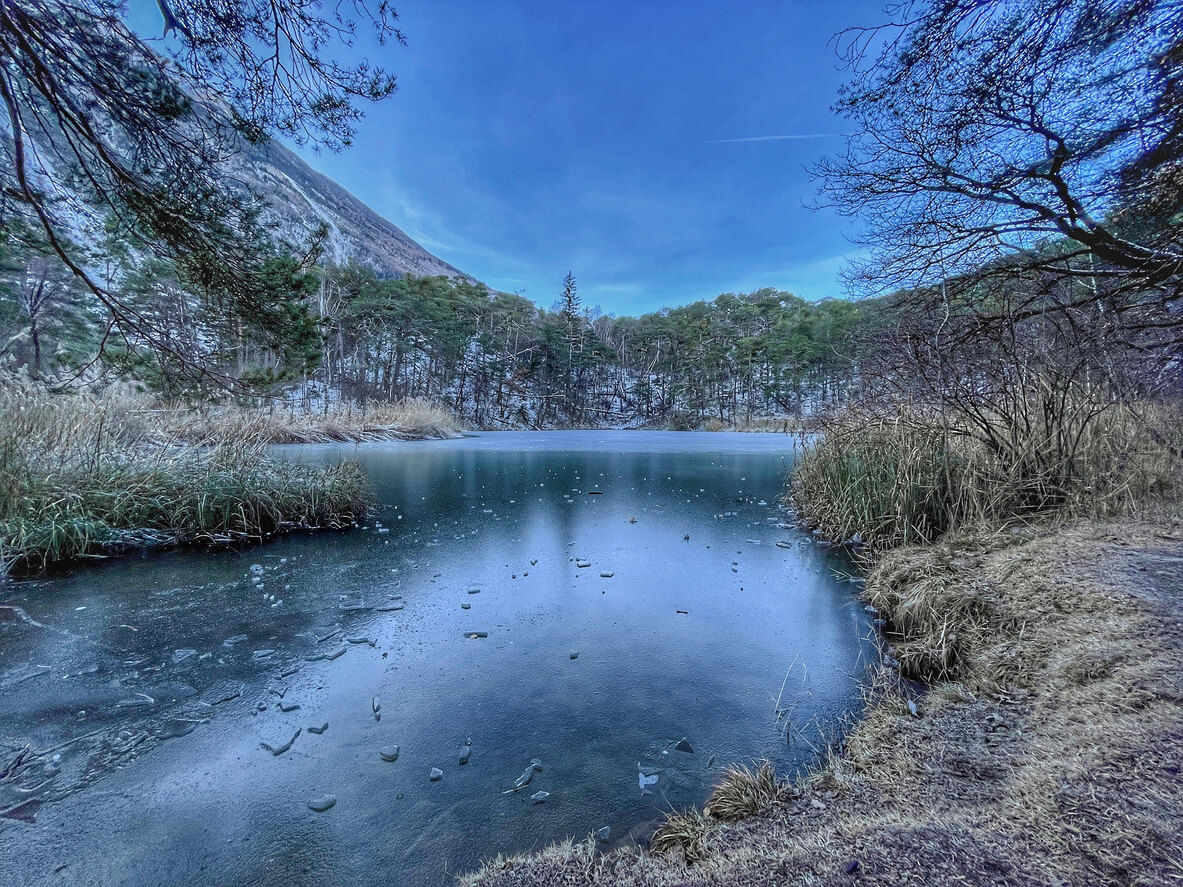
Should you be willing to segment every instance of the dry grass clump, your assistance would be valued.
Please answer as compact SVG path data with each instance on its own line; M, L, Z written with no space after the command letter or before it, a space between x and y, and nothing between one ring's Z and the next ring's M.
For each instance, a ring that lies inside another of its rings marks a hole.
M961 678L967 652L979 649L985 640L1013 627L1013 619L1002 615L1000 603L987 584L982 583L946 545L930 549L902 549L881 561L875 568L867 585L866 598L887 622L886 633L893 642L893 654L906 676L932 684Z
M680 850L688 864L703 858L703 840L708 828L708 821L702 812L693 807L685 811L668 813L665 820L650 839L650 848L657 853L668 853L672 851Z
M447 438L456 437L460 429L456 417L439 405L418 399L407 399L395 402L334 403L321 410L304 410L290 405L274 404L252 407L233 405L209 406L191 410L180 407L153 412L156 422L180 439L199 444L212 440L233 439L263 444L320 443Z
M771 762L764 760L755 770L740 764L731 765L724 771L721 782L715 787L708 801L704 812L715 819L726 822L738 821L758 814L768 809L784 796L785 786L777 779Z
M994 524L1019 516L1055 510L1063 514L1100 516L1128 513L1177 488L1183 442L1183 426L1176 410L1160 406L1080 403L1049 417L1042 404L1014 406L1014 412L992 418L987 409L972 417L939 417L904 411L887 417L851 415L831 422L820 439L809 443L791 478L789 493L806 523L834 541L857 539L877 549L930 542L959 527Z
M163 442L158 428L137 402L112 397L50 396L37 390L13 387L0 394L0 576L15 570L36 572L53 563L109 553L132 546L197 542L224 543L260 539L295 527L342 527L364 514L371 497L368 479L356 464L345 463L326 469L269 459L261 445L244 439L210 439L200 448Z

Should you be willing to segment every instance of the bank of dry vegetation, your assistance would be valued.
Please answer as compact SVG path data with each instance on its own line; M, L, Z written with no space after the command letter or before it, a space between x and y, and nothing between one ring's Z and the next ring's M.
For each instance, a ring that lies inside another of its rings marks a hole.
M827 422L816 442L807 445L791 479L790 495L805 524L829 540L855 540L876 549L935 541L952 530L970 526L993 526L1043 513L1100 516L1127 514L1174 493L1177 486L1183 445L1183 415L1176 404L1102 402L1082 397L1072 403L1033 402L993 414L986 404L972 416L952 408L940 415L901 409L873 416L855 411Z
M204 423L190 438L202 445L187 444L177 426L196 428L194 414L152 406L139 399L114 396L55 395L13 385L0 396L0 574L40 571L51 564L110 554L145 545L198 543L226 544L260 540L291 529L345 527L366 512L371 497L369 481L354 462L323 468L275 460L266 454L267 433L248 431L249 412L221 413L223 424Z
M359 442L455 438L462 430L454 414L437 404L417 399L406 399L395 402L338 402L316 409L306 409L296 405L263 401L260 406L204 405L194 408L169 406L150 409L153 421L163 432L183 441L200 444L212 440L240 440L260 444Z

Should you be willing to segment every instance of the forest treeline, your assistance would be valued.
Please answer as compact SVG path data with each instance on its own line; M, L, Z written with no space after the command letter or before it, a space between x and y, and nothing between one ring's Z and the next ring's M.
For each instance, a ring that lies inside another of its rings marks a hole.
M547 310L518 295L488 292L483 286L438 278L407 277L383 282L362 268L330 268L321 285L319 312L324 319L324 350L313 380L355 399L391 400L408 397L442 400L466 420L482 427L540 427L643 423L693 427L706 423L741 424L758 417L816 411L836 402L855 378L854 341L863 310L846 301L812 302L772 289L736 294L634 317L617 317L583 309L570 274L559 300Z
M810 301L773 289L731 294L635 317L618 317L583 308L573 276L569 275L551 308L459 278L405 276L386 280L362 265L302 265L274 258L271 269L277 289L300 294L299 309L307 322L287 324L298 333L285 339L282 350L201 309L178 274L160 262L138 262L121 274L121 300L171 333L170 346L179 353L162 356L127 339L112 341L98 306L53 256L28 251L7 256L0 293L0 358L7 369L52 382L108 374L134 379L167 395L207 396L212 388L179 372L185 365L213 364L222 376L317 408L333 401L395 401L412 397L442 403L476 427L549 427L642 424L687 427L742 424L767 417L816 413L838 404L858 378L858 341L874 312L868 304L839 300Z

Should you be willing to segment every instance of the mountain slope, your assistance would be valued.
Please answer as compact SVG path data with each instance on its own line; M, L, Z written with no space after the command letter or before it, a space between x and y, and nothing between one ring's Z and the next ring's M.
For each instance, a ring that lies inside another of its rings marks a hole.
M289 239L299 240L323 221L329 224L328 257L338 262L352 260L374 269L382 277L392 277L407 274L473 278L429 252L399 228L366 205L351 193L328 177L316 171L292 151L274 140L261 145L243 147L241 151L226 162L227 171L253 191L264 196L270 207L270 218Z

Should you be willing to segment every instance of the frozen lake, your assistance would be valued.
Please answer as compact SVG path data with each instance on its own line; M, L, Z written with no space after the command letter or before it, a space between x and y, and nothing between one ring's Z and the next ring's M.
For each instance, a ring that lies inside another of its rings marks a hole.
M174 551L79 568L52 580L0 584L0 770L21 758L13 773L0 779L0 884L240 885L365 883L446 884L484 859L610 828L605 848L646 838L666 810L703 803L723 765L768 757L785 774L805 764L856 707L866 659L873 659L868 618L839 574L847 561L793 527L778 503L793 456L785 435L639 432L498 432L453 441L280 448L289 457L320 462L357 457L373 477L381 503L368 526L351 532L300 535L241 552ZM308 801L333 795L332 809L315 813ZM508 792L527 771L533 775L524 790ZM693 752L673 748L684 737Z

